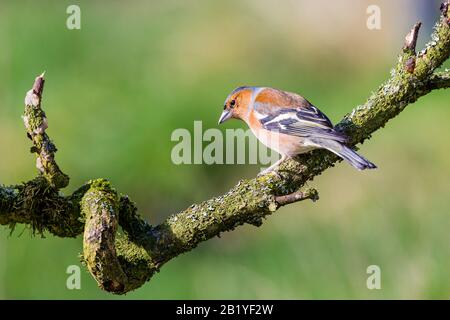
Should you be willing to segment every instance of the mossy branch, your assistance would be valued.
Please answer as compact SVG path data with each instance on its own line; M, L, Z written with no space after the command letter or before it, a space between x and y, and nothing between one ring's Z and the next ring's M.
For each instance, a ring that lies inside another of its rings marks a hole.
M48 127L48 122L45 113L41 108L42 96L45 81L44 78L44 73L35 79L32 89L27 92L25 99L25 107L23 119L27 132L27 136L33 141L33 146L30 151L36 153L36 166L41 173L47 180L51 186L58 189L66 187L69 183L69 177L60 170L54 159L55 154L57 150L56 147L45 132Z
M269 174L250 180L242 180L224 195L191 206L187 209L171 216L161 224L153 226L140 218L134 204L127 196L117 193L106 180L101 179L88 182L68 197L63 195L58 190L68 185L69 178L60 170L55 161L56 148L46 133L47 119L41 107L44 78L41 74L25 98L24 124L33 143L32 151L37 154L37 166L41 174L31 181L14 186L0 186L0 224L12 227L18 223L30 225L33 231L40 233L47 231L59 237L74 237L83 233L83 255L88 268L102 289L121 295L142 285L169 260L196 247L200 243L246 223L258 226L262 224L264 218L277 210L280 206L306 199L317 199L317 192L313 189L302 190L306 183L340 160L325 150L317 150L282 163L279 174ZM337 125L337 129L346 133L350 138L350 143L354 146L370 138L371 134L384 126L391 119L398 115L405 107L433 90L449 87L449 71L435 72L450 56L450 35L449 0L441 5L442 13L429 42L423 50L416 54L415 49L420 24L416 24L406 38L403 49L389 79L372 94L365 104L356 107Z

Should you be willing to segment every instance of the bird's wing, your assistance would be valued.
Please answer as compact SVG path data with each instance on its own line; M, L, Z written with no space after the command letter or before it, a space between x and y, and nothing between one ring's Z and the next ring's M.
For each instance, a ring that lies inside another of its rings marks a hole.
M286 134L306 138L322 138L329 139L341 142L346 142L347 138L342 134L336 131L328 117L317 108L304 99L299 96L294 96L291 102L292 107L284 104L280 106L272 103L255 101L254 106L254 111L257 118L260 122L263 128L271 131L275 131Z

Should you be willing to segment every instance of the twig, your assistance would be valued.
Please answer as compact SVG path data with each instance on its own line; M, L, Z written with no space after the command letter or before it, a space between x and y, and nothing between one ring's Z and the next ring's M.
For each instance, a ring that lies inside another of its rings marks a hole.
M310 199L314 202L318 200L320 198L316 189L309 188L306 190L302 191L298 191L287 195L275 197L275 201L281 206L285 205L290 204L308 199Z
M27 130L28 137L32 140L34 145L31 149L31 152L37 153L36 166L41 173L47 180L51 186L57 189L63 188L67 186L69 182L69 177L60 170L55 160L56 147L45 132L48 127L48 122L45 113L41 108L42 96L45 81L44 78L44 73L43 73L35 79L32 89L27 92L25 99L25 109L23 117L24 124Z

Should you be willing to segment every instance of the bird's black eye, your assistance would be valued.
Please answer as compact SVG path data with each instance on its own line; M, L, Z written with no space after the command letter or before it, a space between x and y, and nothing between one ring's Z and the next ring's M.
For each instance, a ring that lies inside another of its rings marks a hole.
M231 100L229 106L230 104L230 108L233 108L235 105L236 101L235 100Z

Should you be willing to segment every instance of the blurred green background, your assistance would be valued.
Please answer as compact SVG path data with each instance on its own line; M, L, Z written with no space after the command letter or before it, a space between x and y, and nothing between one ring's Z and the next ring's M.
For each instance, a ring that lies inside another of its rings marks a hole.
M357 0L335 1L266 0L224 1L191 0L187 1L0 1L0 183L7 185L29 180L37 174L21 118L24 95L37 75L46 70L44 107L49 119L49 133L59 149L56 160L71 177L71 184L64 192L69 193L90 178L107 177L119 191L128 193L152 224L192 204L225 192L241 178L251 178L259 171L259 165L174 165L171 161L171 132L177 128L193 129L194 120L202 120L204 129L215 128L224 99L233 88L244 84L270 86L301 93L321 109L335 122L366 98L389 74L406 34L417 20L424 21L419 47L427 40L438 13L439 1L361 1ZM277 299L320 298L450 298L450 205L449 92L439 91L430 94L408 108L361 147L361 153L380 167L376 171L358 172L343 162L310 183L318 189L322 198L316 203L302 202L282 209L268 219L261 228L246 226L202 244L196 250L172 260L145 286L123 297L118 297L102 292L88 273L82 269L82 290L67 290L66 285L66 267L80 263L77 256L81 249L81 239L59 239L52 236L32 237L28 228L19 225L13 234L5 227L0 227L0 298L116 299L121 298L158 299L273 298ZM370 265L379 265L382 273L382 290L368 290L366 268ZM66 7L77 3L81 9L81 30L67 30ZM369 30L366 26L368 4L377 4L381 9L381 30ZM220 129L246 127L235 120L224 125Z

